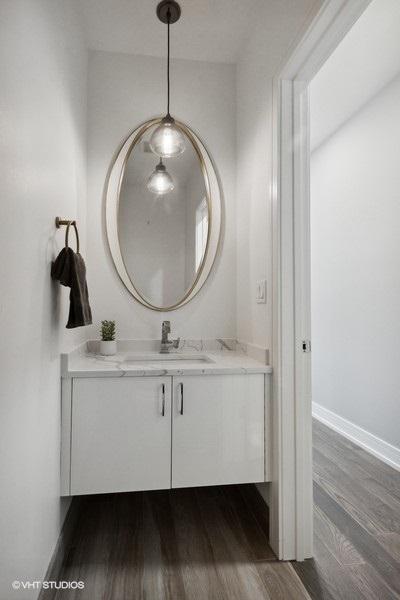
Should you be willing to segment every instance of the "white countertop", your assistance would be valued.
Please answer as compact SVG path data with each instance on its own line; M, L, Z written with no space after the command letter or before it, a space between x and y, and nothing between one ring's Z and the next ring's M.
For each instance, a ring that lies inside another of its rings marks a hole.
M63 378L90 377L143 377L160 376L212 374L246 374L259 373L268 374L272 372L272 368L250 357L241 349L231 350L225 349L221 351L211 350L201 350L197 351L192 348L183 349L166 356L166 361L161 364L156 360L152 361L152 357L165 357L155 352L150 352L146 350L140 352L124 349L113 356L102 356L94 352L89 352L86 345L68 354L62 354L62 374ZM193 357L193 360L172 360L170 365L168 359L173 354L174 359L181 357ZM205 357L211 362L197 362L201 357Z

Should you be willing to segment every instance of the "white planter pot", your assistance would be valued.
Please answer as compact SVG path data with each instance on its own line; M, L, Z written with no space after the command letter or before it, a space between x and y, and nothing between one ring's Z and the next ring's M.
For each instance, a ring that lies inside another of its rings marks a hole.
M101 340L100 343L100 354L106 356L115 355L117 351L117 344L116 340L112 341L105 341Z

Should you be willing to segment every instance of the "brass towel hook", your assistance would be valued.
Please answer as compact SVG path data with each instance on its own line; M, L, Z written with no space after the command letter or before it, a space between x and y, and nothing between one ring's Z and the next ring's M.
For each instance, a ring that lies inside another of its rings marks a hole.
M68 244L69 232L71 225L73 226L75 231L77 248L76 249L76 253L79 254L80 245L79 240L79 235L76 222L75 220L71 220L61 219L60 217L56 217L55 222L56 228L60 228L62 226L66 226L65 243L65 247L68 248L69 246Z

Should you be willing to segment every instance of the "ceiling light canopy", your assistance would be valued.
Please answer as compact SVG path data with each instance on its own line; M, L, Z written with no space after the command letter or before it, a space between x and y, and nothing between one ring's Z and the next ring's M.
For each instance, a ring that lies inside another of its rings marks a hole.
M170 114L170 25L174 23L180 18L181 12L179 4L174 0L162 0L157 7L157 16L162 22L167 24L167 113L153 133L150 139L150 147L154 153L161 157L175 157L181 154L185 149L185 142L182 133L176 124L174 119Z

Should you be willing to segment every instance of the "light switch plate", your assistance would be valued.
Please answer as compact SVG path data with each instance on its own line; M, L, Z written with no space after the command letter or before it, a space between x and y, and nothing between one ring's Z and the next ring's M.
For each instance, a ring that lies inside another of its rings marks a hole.
M256 285L256 302L261 304L265 304L266 302L266 295L267 283L265 279L261 280L259 280Z

